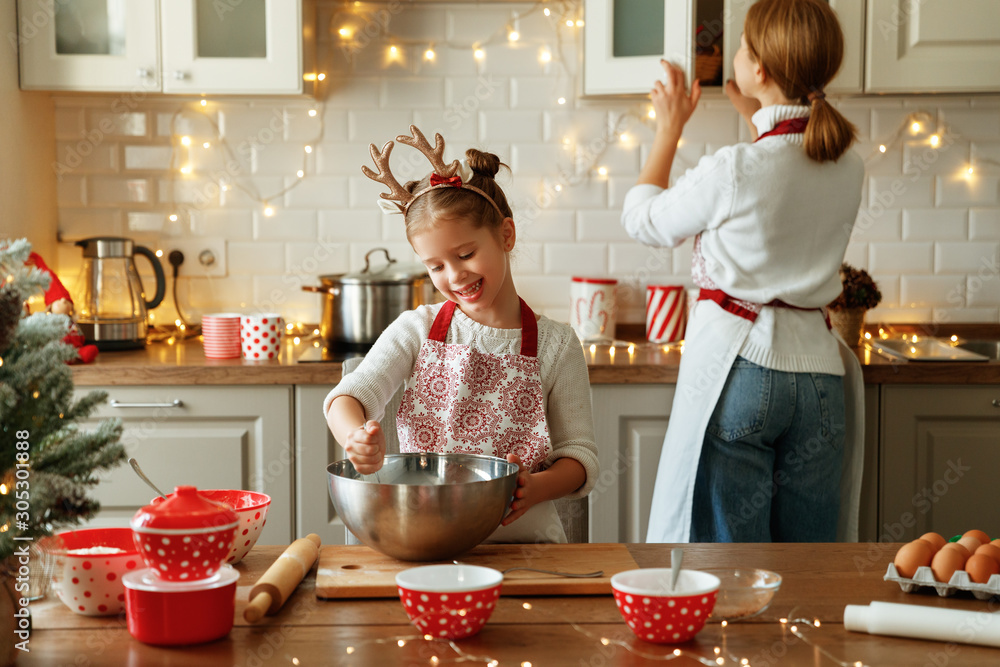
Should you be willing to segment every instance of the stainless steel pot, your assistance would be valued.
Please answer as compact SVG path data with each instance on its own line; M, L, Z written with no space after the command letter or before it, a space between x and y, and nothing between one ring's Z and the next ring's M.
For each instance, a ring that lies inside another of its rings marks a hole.
M365 346L373 344L383 330L403 312L434 301L435 289L425 267L418 264L402 265L390 256L386 248L376 248L365 254L365 266L360 272L318 276L322 286L303 286L302 290L324 294L319 332L329 346ZM372 270L370 264L371 254L383 252L388 263L379 270Z

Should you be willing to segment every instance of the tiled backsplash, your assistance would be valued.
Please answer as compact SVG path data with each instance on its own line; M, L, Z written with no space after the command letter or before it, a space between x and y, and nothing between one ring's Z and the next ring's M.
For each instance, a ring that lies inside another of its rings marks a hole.
M55 97L60 246L57 264L62 275L74 276L81 259L71 241L93 235L122 235L168 251L175 240L205 237L226 239L226 276L184 277L197 258L188 256L177 293L185 314L238 309L278 309L291 321L317 322L321 298L300 288L318 282L317 275L359 269L368 250L386 246L397 258L412 259L399 216L382 215L374 204L382 187L361 175L360 166L369 163L368 143L383 144L415 123L427 133L440 130L448 142L447 160L474 146L497 152L513 169L503 180L518 222L515 275L519 292L536 310L567 321L571 275L613 275L622 284L620 322L643 320L642 286L650 281L690 284L690 242L672 250L648 249L628 239L617 223L623 196L636 179L652 135L648 101L636 99L582 100L578 98L581 31L536 13L518 20L519 42L489 42L479 62L465 45L488 40L531 4L388 4L350 56L337 40L340 5L320 3L322 100L269 98L196 101L135 95ZM846 258L873 273L885 298L868 320L1000 322L1000 96L912 96L843 98L834 102L860 130L859 152L867 159L868 175L860 216ZM724 145L748 139L747 130L722 94L709 92L686 129L674 174ZM427 170L411 149L401 146L392 156L403 179ZM929 120L916 131L903 124L910 112L927 111ZM159 320L174 318L168 298L157 312ZM547 63L541 53L561 53L565 69L556 57ZM399 44L396 60L387 55L391 44ZM930 145L933 133L941 132L938 147ZM434 43L434 60L423 54ZM274 215L265 215L265 198Z

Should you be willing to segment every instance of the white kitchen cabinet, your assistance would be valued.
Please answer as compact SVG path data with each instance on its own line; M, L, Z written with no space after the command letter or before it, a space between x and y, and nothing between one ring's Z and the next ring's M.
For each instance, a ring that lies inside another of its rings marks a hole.
M346 458L343 450L330 433L322 414L323 401L333 385L332 381L330 385L295 385L296 481L296 499L298 510L296 521L296 532L299 537L316 532L321 538L323 544L344 544L346 535L344 524L337 515L329 496L326 467L332 462Z
M904 92L967 92L1000 90L1000 2L991 0L867 0L866 68L866 91L881 93Z
M733 78L733 58L740 45L740 34L751 0L586 0L584 88L587 95L648 93L654 81L664 76L659 60L665 58L683 67L690 82L695 69L694 50L697 42L702 46L721 35L723 72L722 81ZM838 14L845 36L844 58L841 71L828 88L832 93L857 93L862 91L864 40L864 4L855 0L828 0ZM701 26L704 36L696 38L695 32Z
M1000 524L1000 506L996 501L996 479L1000 461L1000 387L964 385L885 385L882 390L881 420L880 503L880 540L895 542L913 540L929 530L948 537L975 528L984 529L992 535Z
M95 389L108 392L108 402L98 407L85 425L93 427L97 419L115 417L123 420L124 432L121 440L128 456L136 458L145 472L160 489L169 493L178 485L193 485L200 488L244 489L267 493L271 498L266 524L259 539L259 544L288 544L293 538L294 499L293 492L294 456L291 431L292 386L80 386L76 389L78 396ZM126 463L101 475L101 480L91 493L101 504L101 510L88 526L127 526L129 519L155 496Z
M179 94L295 94L303 91L304 29L302 0L18 0L21 89L125 92L136 96L157 92Z

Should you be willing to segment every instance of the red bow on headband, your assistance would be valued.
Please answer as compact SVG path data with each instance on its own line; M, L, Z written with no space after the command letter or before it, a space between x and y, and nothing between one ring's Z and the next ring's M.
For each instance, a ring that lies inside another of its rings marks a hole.
M430 186L433 187L439 185L449 185L457 188L461 188L463 184L461 177L458 175L446 178L441 176L436 173L432 173L430 176Z

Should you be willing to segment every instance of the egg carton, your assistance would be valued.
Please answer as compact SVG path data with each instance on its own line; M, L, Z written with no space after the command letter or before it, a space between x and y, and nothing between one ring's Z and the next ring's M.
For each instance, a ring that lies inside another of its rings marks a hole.
M946 597L954 595L957 591L969 591L979 600L987 600L994 596L1000 596L1000 574L993 574L986 583L976 583L971 580L967 572L963 570L956 570L947 583L938 581L934 577L931 567L927 566L919 566L914 576L910 578L900 576L893 563L889 564L883 580L897 582L905 593L910 593L920 588L929 586L934 588L939 596Z

